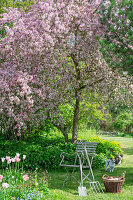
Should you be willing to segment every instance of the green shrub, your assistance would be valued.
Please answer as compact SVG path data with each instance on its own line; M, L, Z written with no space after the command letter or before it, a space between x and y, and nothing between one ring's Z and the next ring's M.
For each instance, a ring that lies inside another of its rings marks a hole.
M96 150L97 155L94 158L93 167L95 168L102 167L106 164L105 163L104 159L114 158L118 155L122 154L122 152L121 148L120 143L114 141L110 141L102 139L96 136L97 137L94 137L90 138L90 142L98 142L98 144Z
M1 140L0 143L0 156L3 157L9 156L13 158L14 154L19 153L21 154L20 157L22 160L22 155L26 155L25 164L24 166L25 170L31 169L34 170L37 168L40 169L55 169L59 168L60 159L60 155L62 151L68 152L69 153L73 153L74 151L75 145L70 143L69 144L65 143L64 138L58 138L58 137L55 139L51 138L49 139L41 137L36 138L38 139L34 139L34 138L30 141L19 141ZM3 167L6 167L6 163L4 163Z
M133 128L133 117L127 112L123 112L119 114L116 118L113 124L115 129L119 131L126 132L126 133L130 133L132 128Z
M22 155L26 155L25 163L24 168L26 170L30 169L35 170L36 168L46 170L57 169L59 168L59 164L61 160L60 156L61 152L65 152L70 154L74 154L75 153L76 145L71 143L65 143L64 138L59 137L53 138L49 138L39 137L39 135L37 139L34 138L29 141L9 141L1 140L0 143L0 156L3 157L8 156L12 157L17 153L21 153L20 157L22 160ZM105 140L102 139L98 137L93 137L88 141L94 142L98 142L98 145L96 151L97 154L94 158L93 167L100 167L104 166L105 163L104 158L107 158L114 157L117 155L122 153L121 149L120 144L116 142L112 142ZM2 166L6 168L6 164Z

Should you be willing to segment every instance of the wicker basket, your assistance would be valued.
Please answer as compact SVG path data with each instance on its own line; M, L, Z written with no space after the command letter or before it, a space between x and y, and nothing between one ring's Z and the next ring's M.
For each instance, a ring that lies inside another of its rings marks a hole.
M117 177L109 176L105 174L105 176L104 174L102 178L106 191L106 192L113 193L120 193L122 188L122 186L125 180L124 176L122 177Z

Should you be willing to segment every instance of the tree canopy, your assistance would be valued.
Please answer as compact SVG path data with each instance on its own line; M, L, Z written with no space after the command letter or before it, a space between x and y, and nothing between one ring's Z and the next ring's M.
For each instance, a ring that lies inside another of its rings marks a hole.
M127 81L123 82L119 74L113 71L109 68L99 52L99 44L96 36L101 37L106 29L101 24L99 20L100 17L97 11L102 1L93 2L86 0L78 1L80 0L56 0L58 1L50 0L42 1L36 0L34 4L27 8L27 12L13 8L5 9L6 12L2 14L2 18L0 18L1 28L5 31L6 35L1 38L0 49L1 47L0 56L1 61L0 70L0 90L1 100L0 109L2 118L1 123L6 121L6 127L11 127L16 132L18 136L22 135L25 129L28 129L28 126L37 126L44 125L44 121L48 119L62 132L67 143L68 139L67 127L61 113L61 106L65 105L68 103L74 106L73 117L72 139L74 143L77 138L80 103L85 99L87 101L90 92L95 93L96 91L109 97L114 92L115 98L121 98L121 89L126 88L131 89Z
M128 73L128 75L133 75L133 9L133 5L132 1L128 0L123 0L119 1L115 0L117 1L110 1L110 5L109 5L108 9L105 9L105 5L103 3L102 8L100 11L102 15L101 22L101 23L105 25L106 23L107 28L105 32L104 37L102 40L100 37L101 51L106 61L113 69L117 69L121 72L122 71L124 71Z

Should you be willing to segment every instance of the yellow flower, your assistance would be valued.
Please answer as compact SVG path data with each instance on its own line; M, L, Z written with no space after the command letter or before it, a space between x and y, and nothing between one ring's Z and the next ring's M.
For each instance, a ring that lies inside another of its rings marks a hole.
M120 143L115 141L111 141L111 144L114 145L115 145L121 148L121 147Z
M114 157L111 153L110 157L114 159Z

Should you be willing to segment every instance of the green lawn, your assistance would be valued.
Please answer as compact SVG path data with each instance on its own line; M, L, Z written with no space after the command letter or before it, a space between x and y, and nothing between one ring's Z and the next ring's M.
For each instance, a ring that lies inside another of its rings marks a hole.
M116 166L114 172L112 173L109 172L105 172L104 168L94 170L95 180L99 181L100 182L103 189L104 189L104 186L102 182L102 176L106 173L109 175L117 176L121 176L122 172L126 171L126 179L124 185L123 185L121 193L117 194L107 193L101 194L103 193L97 194L93 194L91 191L87 182L83 185L87 187L87 192L88 196L86 197L79 197L78 194L78 187L76 183L76 182L71 179L67 182L64 188L62 186L64 180L67 175L66 171L61 170L59 171L55 171L49 172L49 187L52 194L49 198L49 200L79 200L81 199L86 200L90 199L91 200L101 199L110 200L133 200L133 138L116 137L104 136L99 136L105 139L116 141L120 142L121 145L124 153L124 157L123 161L120 165ZM77 178L79 177L80 179L80 175L79 171L75 171L77 172L75 173Z

